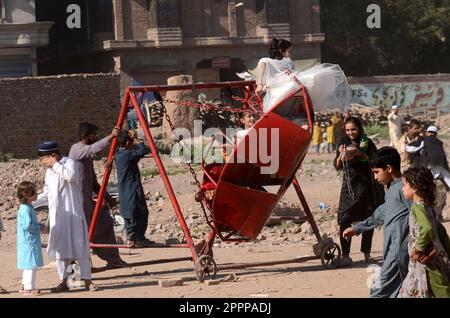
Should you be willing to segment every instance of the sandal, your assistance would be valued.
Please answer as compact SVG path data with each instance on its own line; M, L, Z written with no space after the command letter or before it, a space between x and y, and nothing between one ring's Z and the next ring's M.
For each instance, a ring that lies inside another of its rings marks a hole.
M1 286L0 288L0 294L9 294L9 292L3 288Z
M25 296L41 296L41 294L40 290L23 290L22 295Z
M50 292L53 293L59 293L66 292L70 290L68 286L67 287L67 283L63 282L61 283L57 286L53 288L51 288Z
M97 291L101 291L102 289L95 284L91 282L85 282L85 290L88 291L94 292Z
M128 248L136 248L137 242L133 240L127 240L126 244Z

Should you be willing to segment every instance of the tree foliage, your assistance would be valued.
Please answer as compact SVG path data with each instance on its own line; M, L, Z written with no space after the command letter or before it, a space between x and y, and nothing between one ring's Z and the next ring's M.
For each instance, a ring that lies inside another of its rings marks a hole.
M322 61L340 64L348 75L359 76L397 74L450 73L450 0L321 0L321 27L326 39L322 46ZM367 7L372 3L380 5L381 11L381 29L369 29L366 22L370 14L366 12Z

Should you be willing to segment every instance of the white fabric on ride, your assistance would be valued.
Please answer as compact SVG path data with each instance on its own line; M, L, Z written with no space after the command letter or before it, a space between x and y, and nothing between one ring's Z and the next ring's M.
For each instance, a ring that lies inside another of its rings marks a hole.
M266 93L263 100L263 113L267 112L280 101L291 93L295 93L299 88L299 85L292 79L295 68L293 61L289 58L284 58L280 60L268 58L261 58L258 65L257 83L263 86L263 89ZM262 64L265 64L264 74L262 72Z
M336 109L344 111L349 106L351 97L351 92L345 75L339 65L325 63L313 67L303 72L296 72L296 77L306 88L310 97L315 111L336 110Z
M273 78L274 78L280 73L284 72L285 70L294 71L296 66L290 58L284 58L280 60L268 58L261 58L258 64L258 71L257 75L258 83L256 84L260 84L266 88L271 82ZM265 64L265 69L263 74L261 74L262 64Z
M264 107L263 111L266 112L276 105L282 100L299 90L300 86L294 79L295 76L307 90L312 102L315 111L336 110L344 111L349 105L351 96L349 87L344 73L338 65L328 64L320 64L302 72L289 72L289 67L282 70L278 67L281 63L272 62L284 60L275 60L264 58L259 63L266 62L266 73L263 75L266 94L263 101ZM285 62L285 66L289 64Z

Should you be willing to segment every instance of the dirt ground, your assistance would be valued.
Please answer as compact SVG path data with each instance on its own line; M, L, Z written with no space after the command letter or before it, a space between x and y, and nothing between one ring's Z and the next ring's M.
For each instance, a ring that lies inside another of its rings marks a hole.
M58 283L57 271L49 263L44 248L43 253L47 266L38 270L36 286L44 292L43 297L102 297L115 298L119 297L232 298L253 297L257 298L294 297L367 297L369 292L368 283L375 276L376 266L381 266L382 254L382 228L375 231L373 242L373 263L366 264L360 251L360 236L353 240L352 249L353 267L324 270L319 259L296 263L273 266L256 267L236 270L220 270L221 266L232 263L243 263L289 259L313 255L312 245L316 242L308 224L296 224L290 221L272 226L266 226L255 242L237 244L217 242L214 247L214 256L219 268L217 279L226 278L231 274L237 275L233 282L226 281L213 285L198 282L195 277L193 263L184 259L190 255L188 249L121 249L121 256L133 267L124 269L104 270L105 263L96 256L91 257L96 271L93 275L93 280L103 290L95 292L87 292L76 289L68 293L55 295L49 293L49 289ZM322 234L328 234L335 242L339 242L335 215L340 191L341 177L331 166L333 154L309 154L298 175L303 190ZM180 231L160 178L149 176L143 177L144 188L148 191L150 218L147 234L149 238L161 242L169 238L180 238ZM21 272L16 269L15 220L16 208L8 206L8 210L0 212L6 228L0 241L0 285L11 293L0 297L21 297L18 291L20 286ZM207 234L208 229L203 220L198 206L193 199L195 187L187 173L177 171L177 165L169 163L166 158L169 174L194 239L198 241ZM289 189L284 198L282 205L295 208L300 206L293 189ZM159 287L158 280L183 279L183 286ZM0 164L0 176L2 168L9 171L17 169L17 163ZM142 164L141 171L154 167L150 159ZM177 262L161 263L161 260L174 260L185 258ZM320 209L318 203L325 203L326 209ZM450 232L450 222L444 224ZM446 207L445 216L450 211ZM146 263L142 267L137 263Z

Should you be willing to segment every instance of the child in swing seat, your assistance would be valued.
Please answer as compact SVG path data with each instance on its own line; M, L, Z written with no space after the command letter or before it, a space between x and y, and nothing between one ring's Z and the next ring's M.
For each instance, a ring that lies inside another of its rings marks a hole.
M255 125L257 117L252 110L245 110L239 114L239 121L240 123L243 127L243 129L237 131L236 136L235 142L235 146L237 146L245 137L254 125Z

